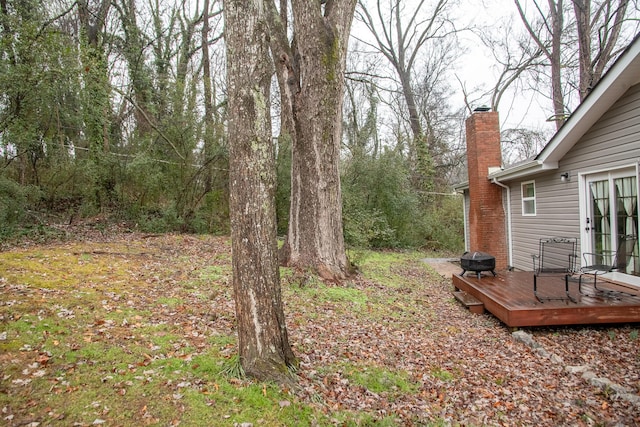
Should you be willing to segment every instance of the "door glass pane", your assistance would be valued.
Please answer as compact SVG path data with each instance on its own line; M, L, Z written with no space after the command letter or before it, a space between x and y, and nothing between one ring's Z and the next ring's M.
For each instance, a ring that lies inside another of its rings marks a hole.
M603 180L601 181L594 181L590 182L592 221L591 227L593 252L603 254L608 252L610 253L612 249L611 242L611 224L610 209L609 180ZM611 260L606 261L611 263Z
M617 242L622 242L628 236L634 236L636 243L632 253L628 254L629 258L625 273L633 274L637 271L638 261L637 239L638 233L638 215L637 206L638 206L636 181L635 177L626 177L614 179L615 190ZM620 250L620 244L617 249Z

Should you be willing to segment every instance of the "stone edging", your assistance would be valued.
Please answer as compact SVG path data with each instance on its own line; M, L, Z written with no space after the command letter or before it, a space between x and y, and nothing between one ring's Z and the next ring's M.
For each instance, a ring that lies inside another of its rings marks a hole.
M614 392L616 396L631 403L636 407L640 407L640 397L627 388L618 384L614 383L607 378L603 377L598 377L587 365L579 366L571 366L565 365L564 360L559 356L549 352L538 343L534 339L532 335L522 330L519 330L512 333L512 337L517 341L529 346L533 352L540 356L548 359L555 364L563 365L566 372L574 374L581 374L583 380L590 384L603 390L610 390Z

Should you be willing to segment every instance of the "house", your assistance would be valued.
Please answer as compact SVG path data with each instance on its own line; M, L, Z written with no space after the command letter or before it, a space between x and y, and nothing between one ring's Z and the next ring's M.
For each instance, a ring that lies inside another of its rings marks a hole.
M578 238L578 250L582 253L606 250L616 250L621 236L638 235L640 148L640 34L635 39L553 137L536 157L512 167L503 168L501 160L498 112L476 110L466 121L469 181L455 188L464 193L466 250L486 252L496 257L496 269L532 270L532 254L537 253L540 238L558 236ZM627 274L640 275L637 242L633 259L627 267Z

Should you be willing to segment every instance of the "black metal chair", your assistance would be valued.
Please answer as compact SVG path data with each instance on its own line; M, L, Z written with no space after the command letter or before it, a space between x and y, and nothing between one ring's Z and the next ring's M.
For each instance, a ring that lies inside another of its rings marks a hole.
M601 253L583 253L584 265L580 268L579 275L579 290L582 294L582 276L588 275L593 277L593 286L595 290L601 292L613 293L615 292L597 288L597 280L598 276L611 272L618 271L625 271L630 262L636 247L637 237L632 235L625 235L619 237L618 247L617 251L604 251Z
M532 255L533 261L534 280L533 291L535 296L538 301L543 302L543 300L563 300L568 299L575 302L569 292L569 276L576 272L577 248L577 239L566 237L553 237L549 238L542 238L539 242L539 253ZM542 297L538 295L538 277L547 276L556 276L564 280L566 297Z

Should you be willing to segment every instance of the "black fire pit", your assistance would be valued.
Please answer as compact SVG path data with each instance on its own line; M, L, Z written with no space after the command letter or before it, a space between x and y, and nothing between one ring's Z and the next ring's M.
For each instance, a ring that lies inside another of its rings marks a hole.
M495 268L495 257L486 253L475 251L477 252L466 252L462 255L460 260L463 271L459 276L463 276L468 271L474 271L480 279L482 271L490 271L496 277Z

